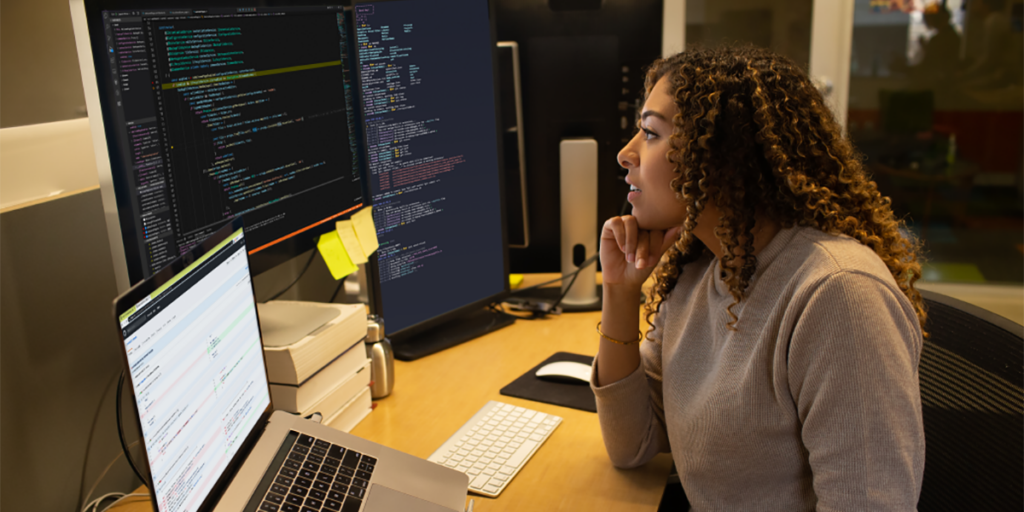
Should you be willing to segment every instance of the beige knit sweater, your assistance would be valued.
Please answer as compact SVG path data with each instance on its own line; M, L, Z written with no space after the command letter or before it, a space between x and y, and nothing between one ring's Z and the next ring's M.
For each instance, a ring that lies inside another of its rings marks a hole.
M687 266L654 322L653 340L641 344L642 365L627 378L594 389L605 444L613 465L626 468L642 465L659 452L670 451L693 511L915 511L924 468L924 439L917 369L923 336L910 301L900 292L887 268L872 250L847 237L829 235L813 228L782 229L758 256L758 267L744 300L732 309L740 317L735 331L729 331L726 308L733 300L717 273L718 260L707 257Z

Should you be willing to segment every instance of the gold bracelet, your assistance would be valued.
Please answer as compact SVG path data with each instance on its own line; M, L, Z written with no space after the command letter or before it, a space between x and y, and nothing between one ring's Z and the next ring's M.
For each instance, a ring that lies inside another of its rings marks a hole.
M636 340L626 341L621 341L610 337L601 331L601 324L600 320L597 324L596 329L601 337L610 341L617 344L626 346L641 342L643 338L642 332L638 330L638 337Z

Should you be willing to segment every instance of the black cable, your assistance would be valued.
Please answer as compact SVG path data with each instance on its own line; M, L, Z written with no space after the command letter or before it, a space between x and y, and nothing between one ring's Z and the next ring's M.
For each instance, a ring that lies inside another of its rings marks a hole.
M141 474L132 457L129 449L125 441L125 437L122 422L121 401L122 403L122 390L125 377L124 371L122 370L119 380L117 389L116 404L117 425L118 429L119 439L126 458L130 466L143 484L148 484L147 480Z
M83 498L82 494L85 489L84 487L88 461L94 432L98 420L105 400L106 394L109 390L110 386L115 382L113 376L104 388L104 390L94 416L87 439L87 444L83 462L79 493L78 502L80 508L86 504L82 502L89 497L87 496Z
M329 303L334 303L339 293L343 287L344 286L345 278L341 278L343 279L340 279L338 284L336 288L329 301Z
M292 283L265 301L268 302L276 299L287 291L297 283L308 269L312 262L317 251L314 248L311 252L310 256L302 270Z
M576 271L563 292L556 302L554 302L551 307L551 310L555 310L557 307L568 294L579 275L579 270L583 270L581 266L577 273Z
M515 290L510 293L510 295L514 295L531 290L552 284L577 275L586 267L595 262L599 257L599 253L598 253L585 260L577 269L569 273L564 274L556 278L546 282Z

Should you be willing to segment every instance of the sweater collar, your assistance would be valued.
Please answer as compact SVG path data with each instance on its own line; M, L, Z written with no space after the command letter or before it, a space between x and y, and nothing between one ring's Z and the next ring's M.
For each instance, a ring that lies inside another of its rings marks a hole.
M772 239L757 255L757 267L750 281L752 286L771 264L785 249L793 239L800 227L795 226L781 229ZM729 296L729 289L725 282L721 279L720 262L719 258L714 258L712 262L712 271L714 275L713 281L716 292L723 296Z

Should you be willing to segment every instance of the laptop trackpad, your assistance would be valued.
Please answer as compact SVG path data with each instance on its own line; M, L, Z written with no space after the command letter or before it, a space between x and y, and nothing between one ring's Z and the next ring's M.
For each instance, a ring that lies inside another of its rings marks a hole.
M452 509L400 492L378 484L372 484L364 510L371 512L404 511L433 512L453 512Z

